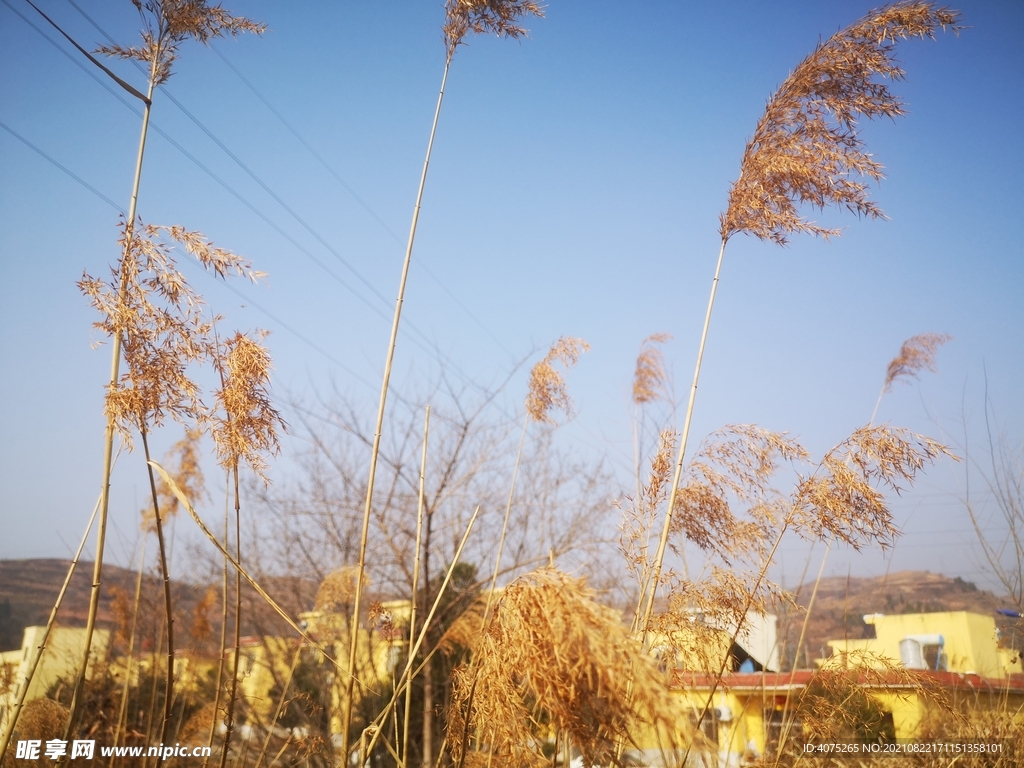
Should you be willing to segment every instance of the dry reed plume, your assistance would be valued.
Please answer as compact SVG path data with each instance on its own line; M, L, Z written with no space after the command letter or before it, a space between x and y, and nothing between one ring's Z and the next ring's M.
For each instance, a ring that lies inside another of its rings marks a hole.
M500 37L520 38L526 32L517 22L526 15L542 15L541 7L531 0L445 0L445 20L442 29L446 52L444 68L413 212L400 280L384 369L370 461L360 540L357 577L352 622L359 622L363 588L362 584L366 562L366 546L372 509L376 472L391 372L422 200L448 75L455 51L469 33L492 33ZM347 761L350 750L350 734L351 716L354 693L354 679L350 676L345 694L345 715L343 724L341 749L343 761ZM357 655L356 632L352 632L349 653L349 668L354 669Z
M603 764L615 759L615 746L620 739L630 744L655 731L665 738L676 735L677 718L667 679L626 630L617 612L596 602L594 593L579 580L551 568L541 568L514 581L506 589L490 621L473 645L473 661L456 673L448 722L449 741L456 764L462 759L462 736L467 727L481 735L477 750L465 756L470 765L523 766L550 764L542 746L554 733L562 733L583 753L584 765ZM627 696L627 682L632 674L632 703ZM486 684L473 685L477 677Z
M547 355L532 368L529 381L529 389L525 404L527 413L531 419L537 422L555 423L549 412L559 410L569 417L572 413L572 401L568 394L564 379L555 366L555 362L561 362L566 368L573 367L581 354L589 350L589 345L581 339L569 337L562 337L552 346Z
M266 30L266 25L241 16L233 16L219 5L210 5L204 0L133 0L143 22L141 34L143 44L139 47L114 44L101 46L97 52L118 58L138 61L151 66L154 84L161 85L168 80L181 43L188 39L207 45L211 39L238 35L246 32L261 34Z
M665 397L667 393L668 379L663 354L658 345L664 344L672 338L670 334L664 333L656 333L648 337L642 342L641 347L637 360L633 383L632 398L635 405L645 404Z
M901 39L933 37L937 29L958 31L959 13L916 0L908 0L869 13L865 18L841 31L822 44L795 69L769 101L743 154L740 176L731 187L726 211L720 216L720 249L697 355L667 512L653 565L653 580L647 595L644 625L652 614L676 504L675 500L682 475L702 361L727 242L735 234L743 232L784 245L790 234L803 232L827 238L840 232L821 227L799 216L798 206L808 204L823 208L832 204L866 217L882 217L882 211L867 198L867 185L858 178L880 180L882 168L866 151L858 133L857 119L902 115L902 105L882 80L902 78L904 73L894 58L895 43Z
M889 362L884 383L884 391L890 391L894 382L904 378L917 378L919 372L926 369L932 372L937 372L936 353L939 347L951 340L950 335L929 333L915 336L904 342L898 355Z
M447 55L450 62L458 45L462 45L467 34L492 34L498 37L517 39L527 35L527 30L518 23L525 17L530 15L543 17L543 5L531 0L447 0L445 7L446 17L443 32Z
M878 181L883 177L881 165L866 151L858 133L858 118L895 117L903 114L902 104L882 80L901 80L905 73L893 56L896 42L902 39L934 37L937 30L958 30L959 13L917 0L897 3L868 14L865 18L830 38L800 63L770 100L744 152L740 176L730 190L728 208L721 216L720 233L724 241L740 231L784 245L790 234L803 232L826 237L839 234L839 230L823 228L801 217L796 206L806 203L821 208L834 204L862 216L880 218L884 213L867 197L867 186L856 177Z
M265 455L279 451L278 433L286 426L279 413L272 405L268 391L271 366L269 352L260 342L238 331L234 336L226 341L217 357L218 367L222 374L222 385L215 395L220 411L214 418L213 436L219 460L224 468L235 471L240 461L244 461L257 475L266 480L265 473L267 466ZM261 338L266 334L258 331L257 336Z

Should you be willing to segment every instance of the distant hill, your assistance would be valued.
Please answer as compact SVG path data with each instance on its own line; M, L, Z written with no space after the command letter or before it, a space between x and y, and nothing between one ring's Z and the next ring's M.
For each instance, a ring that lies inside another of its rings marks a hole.
M894 614L965 610L997 617L997 625L1008 627L1013 622L996 616L995 609L1012 607L1009 601L958 577L953 578L928 572L904 571L883 576L863 578L829 577L821 580L808 623L805 639L800 653L799 666L804 667L828 652L827 640L865 637L867 628L862 616L873 613ZM780 621L780 635L786 638L786 658L792 659L803 621L803 611L799 615L781 616ZM807 608L814 586L812 582L800 587L797 603L803 608Z
M72 561L58 559L27 559L23 560L0 560L0 652L20 648L25 626L45 625ZM210 635L197 638L199 608L210 587L174 580L172 584L172 597L179 645L209 642L220 635L220 582L212 587L215 599L205 613ZM113 565L104 564L103 583L97 621L100 627L114 628L118 623L115 601L116 590L122 590L129 604L133 601L138 573ZM80 561L56 620L62 626L86 626L92 580L93 562ZM151 571L144 576L138 632L144 648L152 644L151 638L162 631L163 613L162 581ZM243 591L243 635L289 633L281 619L246 584ZM317 584L300 579L268 578L263 585L293 616L312 607ZM233 578L230 601L233 605Z

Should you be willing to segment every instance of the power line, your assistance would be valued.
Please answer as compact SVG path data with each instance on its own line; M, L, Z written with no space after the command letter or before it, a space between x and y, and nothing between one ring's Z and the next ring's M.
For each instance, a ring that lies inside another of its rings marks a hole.
M398 245L402 246L402 241L380 216L372 209L308 141L304 138L274 106L217 47L211 45L211 50L221 59L283 125L309 152L320 164L382 228ZM453 301L457 306L483 330L485 334L508 354L513 354L491 331L461 300L456 293L447 287L421 258L417 264ZM73 4L73 0L67 0Z

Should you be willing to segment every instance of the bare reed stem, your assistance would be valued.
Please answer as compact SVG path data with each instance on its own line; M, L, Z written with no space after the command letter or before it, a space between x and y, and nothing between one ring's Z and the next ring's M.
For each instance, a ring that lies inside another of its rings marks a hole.
M425 500L425 480L428 444L430 412L429 404L425 410L423 441L419 479L414 561L412 583L412 595L410 609L408 654L411 659L416 628L418 597L418 583L421 557L422 535ZM406 690L406 696L402 737L402 748L401 753L404 765L408 766L408 744L411 709L411 699L412 687L410 679L410 684Z
M80 668L76 678L69 709L68 721L63 737L63 741L70 741L76 721L89 658L99 604L108 513L110 480L112 469L113 444L115 429L115 419L113 413L108 412L105 437L101 492L92 588L83 644L83 653ZM157 67L158 47L151 63L146 102L144 108L130 203L126 224L125 250L131 248L143 162L151 109L151 102L157 78ZM113 338L109 389L112 391L118 382L122 340L119 333ZM120 277L120 299L124 301L128 276L123 271ZM127 263L128 259L124 258L122 263Z
M342 759L347 762L350 743L349 737L354 693L354 679L357 651L357 628L359 624L369 525L371 515L375 477L392 365L397 339L404 296L428 169L451 62L451 53L446 60L415 204L400 281L384 370L371 457L360 539L359 558L350 630L349 675L344 696L345 704L342 725Z

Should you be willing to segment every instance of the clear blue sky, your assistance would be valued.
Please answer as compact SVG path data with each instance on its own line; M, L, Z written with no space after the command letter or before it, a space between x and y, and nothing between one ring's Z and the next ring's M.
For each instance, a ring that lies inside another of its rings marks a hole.
M593 348L570 377L579 415L558 439L609 461L627 484L631 452L628 391L638 344L654 331L674 334L666 350L681 398L689 380L717 248L717 220L749 134L772 91L817 43L871 8L860 2L585 3L556 0L522 42L475 39L459 51L453 65L423 206L394 384L409 389L436 367L435 346L461 375L487 384L501 380L513 362L566 334L585 338ZM1024 6L1010 1L960 3L967 30L899 47L909 78L896 86L909 115L863 128L868 145L889 175L873 195L891 220L863 221L829 211L815 218L846 228L833 243L797 237L787 249L739 236L729 246L702 379L694 435L739 421L791 432L818 454L868 420L888 361L908 336L933 331L956 337L940 354L941 374L898 389L883 401L879 418L933 435L958 428L962 405L979 428L985 375L1002 426L1018 443L1024 433L1024 216L1021 127L1024 123ZM334 383L374 408L393 298L443 61L441 2L227 3L232 10L268 23L266 37L184 45L167 90L310 227L305 228L162 93L154 98L153 123L356 291L351 292L167 141L153 133L147 151L138 213L148 222L186 225L247 256L270 274L269 286L236 285L243 298L188 267L193 284L236 326L270 328L277 391L301 396ZM117 211L6 131L0 129L0 520L0 557L64 556L80 535L98 490L108 349L91 350L93 313L74 285L84 270L101 275L116 258ZM6 0L71 55L62 54L5 5L0 5L0 120L119 206L126 209L140 120L71 60L108 82L20 0ZM944 463L896 505L907 534L893 554L892 568L922 568L982 579L955 494L961 470ZM145 490L134 456L115 476L113 522L130 531ZM130 2L77 2L119 42L134 43L138 19ZM40 0L40 6L89 49L105 41L67 0ZM874 573L888 567L879 555L837 553L829 572ZM227 59L333 168L345 185L329 174L223 60ZM797 578L804 558L796 549L782 554L785 579ZM319 239L323 239L387 300L379 300ZM140 88L145 78L126 63L111 66ZM510 385L510 404L524 386L522 375Z

